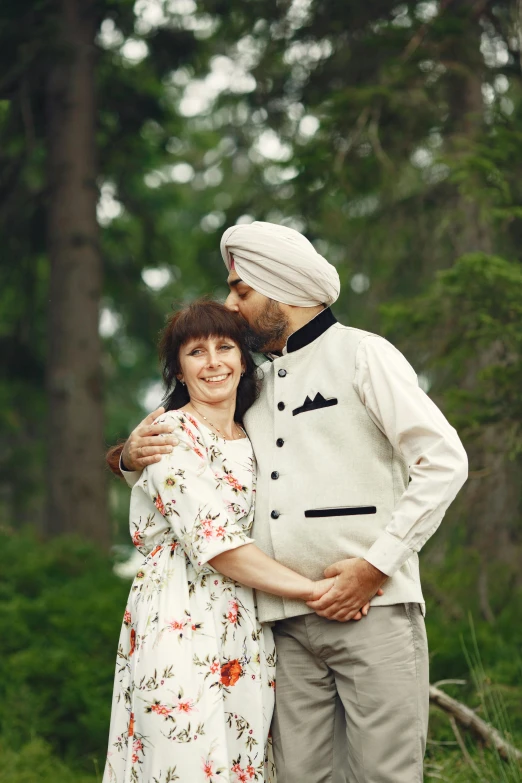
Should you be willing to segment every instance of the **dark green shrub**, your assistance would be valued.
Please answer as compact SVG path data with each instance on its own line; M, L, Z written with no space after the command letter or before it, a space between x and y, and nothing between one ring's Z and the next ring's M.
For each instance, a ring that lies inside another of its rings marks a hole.
M3 564L0 588L0 735L11 748L18 749L36 736L45 739L56 753L66 758L85 761L92 771L92 758L97 757L100 763L106 751L117 641L129 585L113 575L111 560L91 545L72 538L60 538L46 543L29 533L12 535L3 533L0 537Z
M35 739L18 750L14 750L5 743L0 743L0 754L2 761L0 767L0 783L96 783L100 780L100 776L94 776L79 773L54 756L49 745L40 739Z

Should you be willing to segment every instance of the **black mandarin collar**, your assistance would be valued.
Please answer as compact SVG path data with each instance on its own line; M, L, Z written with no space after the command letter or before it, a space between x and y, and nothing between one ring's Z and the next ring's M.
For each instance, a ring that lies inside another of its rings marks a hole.
M286 353L291 353L297 351L313 342L337 322L337 321L330 308L326 308L305 325L295 332L291 334L287 341L286 348Z

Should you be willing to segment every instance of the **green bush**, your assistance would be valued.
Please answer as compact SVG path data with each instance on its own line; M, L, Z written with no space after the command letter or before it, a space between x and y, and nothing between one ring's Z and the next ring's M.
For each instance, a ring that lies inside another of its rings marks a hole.
M100 765L106 751L118 635L129 586L113 574L111 560L90 544L71 538L60 538L46 543L29 533L11 535L3 533L0 537L3 562L0 586L0 735L5 744L17 751L37 736L49 743L53 751L65 758L82 762L92 771L94 757Z
M74 769L70 768L52 754L50 746L40 739L35 739L17 751L13 750L5 743L0 743L0 755L2 760L0 768L0 783L97 783L101 779L101 775L92 776L79 773Z

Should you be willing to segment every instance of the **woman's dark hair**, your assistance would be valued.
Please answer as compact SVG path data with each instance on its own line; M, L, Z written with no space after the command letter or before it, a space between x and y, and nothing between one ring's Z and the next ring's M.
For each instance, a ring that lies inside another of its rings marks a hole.
M177 376L182 372L179 358L180 348L192 339L206 339L210 337L228 338L238 344L245 370L237 389L236 407L234 417L235 421L242 423L244 414L257 398L259 384L256 374L256 367L246 343L244 327L241 317L218 302L204 298L199 299L171 315L160 337L159 352L166 392L162 403L166 410L179 409L188 403L190 398L186 387L177 381Z

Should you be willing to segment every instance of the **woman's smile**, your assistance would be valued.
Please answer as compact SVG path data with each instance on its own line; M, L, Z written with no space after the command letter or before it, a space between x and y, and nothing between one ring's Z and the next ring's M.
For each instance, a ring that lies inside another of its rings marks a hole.
M231 373L226 373L228 374L224 374L213 376L207 377L203 379L206 382L212 384L219 383L228 379L231 375Z

